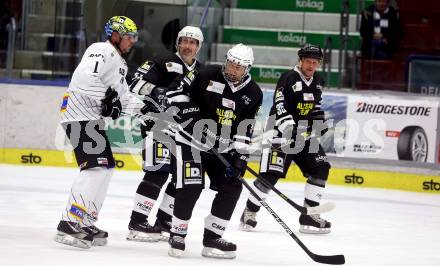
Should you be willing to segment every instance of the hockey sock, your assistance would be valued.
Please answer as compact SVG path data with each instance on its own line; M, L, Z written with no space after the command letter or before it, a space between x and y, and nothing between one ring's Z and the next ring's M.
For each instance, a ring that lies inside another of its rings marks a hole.
M71 191L65 211L62 214L62 220L81 223L84 226L91 226L97 219L107 192L108 186L114 169L110 169L99 167L81 170L78 176L74 181L72 185Z
M175 187L173 183L169 182L167 187L163 196L157 215L157 219L158 219L164 224L171 222L171 217L173 216L174 202L175 201L174 197L176 193Z
M212 239L221 237L225 231L229 222L229 220L222 219L213 215L214 214L210 214L205 218L204 223L205 221L204 239Z
M308 206L313 207L318 206L321 200L322 196L324 192L324 186L309 183L309 181L308 180L305 186L305 202Z
M161 189L164 184L168 178L168 172L146 172L142 182L138 186L136 193L134 197L134 203L133 210L131 216L131 220L136 222L141 223L145 222L148 218L148 216L152 209L159 195Z

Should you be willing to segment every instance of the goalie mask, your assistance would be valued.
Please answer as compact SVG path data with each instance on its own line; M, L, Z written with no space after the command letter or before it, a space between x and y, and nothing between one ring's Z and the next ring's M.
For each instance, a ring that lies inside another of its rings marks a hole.
M248 74L253 64L254 60L253 52L252 48L240 43L229 49L226 55L226 59L222 69L225 79L230 82L234 83L238 83L243 81L243 80Z

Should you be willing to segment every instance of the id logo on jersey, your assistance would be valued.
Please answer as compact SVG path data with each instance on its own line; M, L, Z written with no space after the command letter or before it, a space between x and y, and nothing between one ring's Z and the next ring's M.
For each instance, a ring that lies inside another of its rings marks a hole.
M184 183L187 184L202 184L202 174L201 167L200 163L193 161L185 161L184 164Z
M285 157L284 153L280 153L276 151L272 151L270 158L269 169L270 170L279 172L283 172L285 159L283 158Z
M160 143L158 142L154 144L155 146L155 162L158 164L170 164L170 151L164 143Z

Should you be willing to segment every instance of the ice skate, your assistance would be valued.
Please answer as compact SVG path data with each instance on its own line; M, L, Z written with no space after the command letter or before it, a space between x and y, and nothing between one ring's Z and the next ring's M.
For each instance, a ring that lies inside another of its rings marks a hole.
M57 227L58 231L54 238L56 242L76 247L85 249L89 249L92 245L93 240L93 236L82 228L79 223L64 221L60 221Z
M171 235L168 241L169 245L170 243L170 248L168 252L169 257L170 256L179 258L182 257L185 249L185 241L184 237L177 235Z
M244 210L242 215L240 219L240 229L244 231L251 231L255 228L257 224L256 217L257 212L253 212L251 211L246 207Z
M155 223L154 226L155 229L160 231L160 240L163 241L168 241L168 240L170 236L170 232L171 222L168 222L162 221L158 218Z
M83 227L82 229L94 237L93 238L92 245L95 246L104 246L107 244L108 232L104 231L93 225L88 227Z
M156 228L157 227L152 226L146 221L142 223L138 223L134 221L130 221L129 226L128 224L129 233L126 239L131 241L146 242L158 242L161 238L161 233L160 229Z
M331 223L322 218L321 218L319 214L313 215L306 215L302 214L299 219L300 227L299 231L302 233L311 234L327 234L331 232Z
M236 244L231 243L220 237L219 238L209 239L204 239L203 241L203 245L204 247L202 251L202 256L207 257L225 259L234 259L236 256L235 252L237 248Z

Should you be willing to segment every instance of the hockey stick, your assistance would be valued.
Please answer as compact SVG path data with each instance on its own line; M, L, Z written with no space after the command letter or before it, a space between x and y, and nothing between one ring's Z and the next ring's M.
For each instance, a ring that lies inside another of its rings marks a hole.
M268 204L261 198L258 195L247 182L243 177L239 176L238 175L238 179L260 203L275 219L283 228L295 241L309 256L314 261L319 263L337 265L341 265L345 263L345 259L344 255L319 255L312 252L305 246L302 242L293 232L282 220ZM230 163L220 154L214 149L210 149L220 160L226 167L231 167Z
M284 200L287 202L302 214L310 215L323 213L328 212L334 209L335 208L335 204L331 202L324 203L320 205L313 207L305 207L298 204L293 201L266 180L266 179L256 172L253 169L246 165L246 169L260 181L265 186L271 189L272 190Z
M324 203L320 205L313 207L305 207L300 205L293 201L288 197L280 191L252 169L248 166L245 168L260 181L264 185L272 190L279 196L298 211L303 214L310 215L323 213L331 211L335 208L335 204L331 202ZM193 137L182 128L180 126L177 130L181 133L194 140L195 141ZM131 115L140 119L140 120L144 120L148 117L147 115L131 114ZM199 149L207 151L207 147L203 147L203 144L198 143ZM169 123L171 121L165 121ZM127 115L129 114L123 113Z

